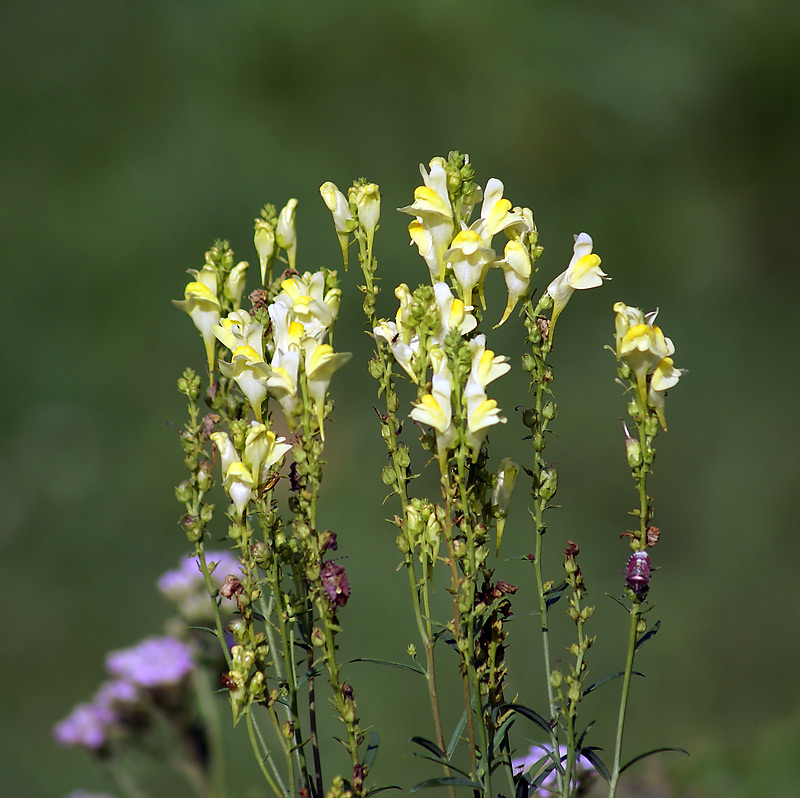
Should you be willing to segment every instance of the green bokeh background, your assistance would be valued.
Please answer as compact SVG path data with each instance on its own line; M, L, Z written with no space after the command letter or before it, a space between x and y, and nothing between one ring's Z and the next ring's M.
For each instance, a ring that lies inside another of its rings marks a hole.
M104 653L160 630L167 609L153 582L185 552L172 486L183 477L175 430L184 417L174 381L186 364L202 367L202 345L188 319L171 306L214 237L229 238L238 256L253 261L252 221L262 204L299 197L299 268L337 267L338 246L317 186L328 178L343 187L362 174L382 185L383 215L378 245L386 286L425 280L425 265L407 245L406 217L391 210L410 202L420 162L453 149L469 152L480 182L500 176L513 203L532 206L546 251L540 262L539 288L567 266L574 232L589 231L613 283L576 296L560 320L556 353L559 436L547 451L559 466L561 509L549 519L552 577L566 538L579 541L599 639L590 664L594 678L621 668L626 622L606 593L618 593L626 550L618 537L633 499L617 422L625 407L608 352L614 300L661 310L660 324L677 345L676 363L690 372L668 399L669 434L659 437L654 490L661 540L651 596L664 626L637 663L648 675L635 685L627 751L664 744L690 748L689 761L672 754L640 772L665 795L746 796L793 793L800 740L796 504L799 480L796 334L800 84L800 8L796 3L717 0L670 2L452 2L448 0L264 2L7 0L1 9L3 293L8 333L0 474L0 578L6 605L0 689L0 794L45 798L107 785L88 757L55 747L49 729L102 680ZM344 613L343 655L400 659L414 635L406 592L379 479L381 454L355 275L346 274L337 348L354 352L354 360L334 378L322 522L337 531L354 594ZM409 735L430 733L424 691L406 674L361 664L349 666L364 724L375 723L383 741L374 778L408 786L431 772L407 757ZM540 651L532 618L519 618L510 652L513 689L532 705L542 707ZM510 422L492 434L495 456L526 457L516 404L527 399L523 372L517 367L496 389ZM597 743L609 746L616 688L587 701L585 718L599 717ZM509 556L532 547L522 490L506 532ZM519 585L519 612L533 601L530 571L510 561L499 574ZM520 327L510 321L491 341L516 364L522 352ZM259 782L245 751L239 783ZM150 773L152 795L182 795L180 786L157 787ZM392 314L395 301L386 290L378 309Z

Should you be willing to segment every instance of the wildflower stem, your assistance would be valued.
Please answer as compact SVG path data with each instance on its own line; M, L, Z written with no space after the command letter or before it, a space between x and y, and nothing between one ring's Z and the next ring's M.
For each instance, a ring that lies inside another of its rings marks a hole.
M637 635L637 629L640 616L641 606L638 602L633 602L630 611L630 623L627 655L623 680L616 734L616 739L613 765L610 783L609 798L614 798L620 773L620 765L623 735L627 705L632 674Z
M251 712L245 713L249 739L256 759L263 776L276 796L279 798L289 798L289 793L286 787L282 782L278 773L274 766L269 750L266 746L260 731L255 723ZM270 773L265 764L265 760L269 762L270 766L274 773L275 779ZM262 755L262 748L265 753Z
M206 560L203 541L201 540L195 542L195 547L196 557L210 598L213 609L215 628L215 633L229 669L232 663L231 655L224 634L219 606L215 598L216 590L211 579L211 574Z

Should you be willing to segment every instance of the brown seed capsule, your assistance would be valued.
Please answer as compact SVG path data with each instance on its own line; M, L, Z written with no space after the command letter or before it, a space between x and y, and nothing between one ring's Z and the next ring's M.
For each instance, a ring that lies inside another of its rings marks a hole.
M628 561L626 571L626 584L639 596L643 594L647 591L649 584L651 569L649 556L647 552L633 552Z
M660 537L660 529L655 526L651 525L647 527L646 536L646 542L648 547L654 547L657 543Z

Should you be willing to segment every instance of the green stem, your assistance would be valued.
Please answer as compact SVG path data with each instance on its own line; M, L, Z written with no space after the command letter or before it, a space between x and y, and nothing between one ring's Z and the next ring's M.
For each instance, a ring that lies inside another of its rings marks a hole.
M641 606L637 601L632 606L630 612L631 620L629 632L628 646L617 726L614 758L610 785L609 798L614 798L619 777L622 744L626 712L633 667L636 644L637 630Z
M246 719L248 734L252 749L262 774L274 793L279 798L289 798L289 793L285 786L280 779L279 775L272 761L271 756L257 727L250 711L246 712ZM264 762L268 761L274 773L275 779L270 773ZM262 756L262 746L265 753Z

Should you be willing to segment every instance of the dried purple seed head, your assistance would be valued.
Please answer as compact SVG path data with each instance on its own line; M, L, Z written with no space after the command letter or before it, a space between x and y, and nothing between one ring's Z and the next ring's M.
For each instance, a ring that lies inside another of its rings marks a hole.
M651 570L649 555L646 551L632 553L628 561L626 571L626 583L637 595L641 595L648 589Z
M324 564L320 574L320 578L325 592L332 607L343 607L346 603L350 595L350 585L343 567L327 560Z

